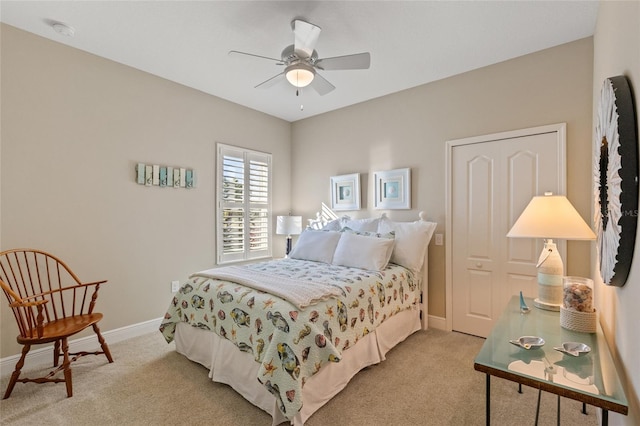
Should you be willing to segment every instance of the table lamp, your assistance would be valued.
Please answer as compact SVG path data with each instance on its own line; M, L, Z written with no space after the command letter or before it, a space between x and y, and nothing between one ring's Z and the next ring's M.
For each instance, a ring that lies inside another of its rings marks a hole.
M534 301L534 305L539 308L559 312L562 300L564 265L553 239L580 240L594 240L596 236L565 196L555 195L546 192L544 196L535 196L530 202L516 221L506 236L513 238L543 238L545 242L537 264L538 296Z
M281 235L287 235L286 252L286 256L287 258L291 250L292 239L292 235L297 235L301 233L302 229L302 216L277 216L276 234Z

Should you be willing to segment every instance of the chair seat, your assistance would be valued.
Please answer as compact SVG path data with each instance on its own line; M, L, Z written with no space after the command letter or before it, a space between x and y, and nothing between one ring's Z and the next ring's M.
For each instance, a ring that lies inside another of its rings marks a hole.
M94 324L98 323L103 317L102 313L92 313L90 314L78 315L71 317L64 318L54 321L45 324L42 337L38 337L37 333L34 329L33 337L28 337L18 336L16 341L20 344L39 344L52 342L77 333Z

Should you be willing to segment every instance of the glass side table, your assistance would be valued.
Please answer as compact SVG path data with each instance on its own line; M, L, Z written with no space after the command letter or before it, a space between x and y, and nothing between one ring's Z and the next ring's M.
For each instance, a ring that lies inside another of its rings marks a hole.
M608 426L608 410L628 415L628 403L607 344L599 324L596 333L580 333L564 329L560 325L559 312L548 311L532 307L529 313L521 314L519 296L513 296L483 345L474 362L474 369L486 374L486 424L490 425L490 377L495 376L537 389L558 395L558 420L560 416L560 396L576 400L602 409L602 426ZM590 352L577 357L557 351L553 347L561 347L564 342L578 342L586 344L591 348ZM523 336L540 336L545 342L544 346L526 349L509 342ZM533 307L533 299L525 299L528 305Z

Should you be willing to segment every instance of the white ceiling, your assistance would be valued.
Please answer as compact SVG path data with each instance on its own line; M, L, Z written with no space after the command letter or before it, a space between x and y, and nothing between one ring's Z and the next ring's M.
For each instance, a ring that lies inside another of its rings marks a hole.
M10 25L292 122L519 56L593 35L598 7L598 1L226 1L2 1L0 5L0 21ZM320 73L337 88L323 97L307 87L297 98L294 88L284 81L269 89L254 89L256 85L282 71L282 67L260 58L227 55L229 50L239 50L278 59L283 48L294 43L290 23L294 18L305 20L323 28L316 49L321 58L364 52L371 52L371 67L367 70L325 71ZM51 21L63 22L75 28L75 37L65 37L52 30Z

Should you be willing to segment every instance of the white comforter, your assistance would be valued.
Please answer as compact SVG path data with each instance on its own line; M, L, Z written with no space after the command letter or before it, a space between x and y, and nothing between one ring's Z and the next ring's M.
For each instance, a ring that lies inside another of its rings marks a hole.
M344 291L336 282L336 277L332 275L315 276L308 276L306 269L294 267L286 268L285 264L278 264L279 268L263 263L240 266L230 266L210 269L193 274L189 278L202 277L236 282L256 290L262 291L276 295L290 302L298 308L302 309L319 302L333 297L344 296Z

